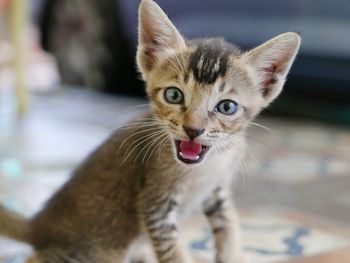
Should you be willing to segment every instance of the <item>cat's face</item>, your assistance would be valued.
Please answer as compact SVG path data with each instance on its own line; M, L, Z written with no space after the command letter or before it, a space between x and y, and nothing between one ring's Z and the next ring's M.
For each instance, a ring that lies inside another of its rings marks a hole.
M138 54L138 65L147 85L146 89L149 96L154 113L166 126L174 142L174 148L177 159L187 164L199 163L204 160L205 156L214 149L221 150L234 147L233 138L240 135L252 119L280 93L286 76L298 50L300 42L299 36L294 33L287 33L277 37L247 53L241 53L235 47L221 39L208 39L186 42L157 4L150 0L142 0L140 7L140 26Z
M233 48L221 40L214 39L192 44L188 44L188 48L169 55L160 61L148 75L147 88L155 115L166 124L170 133L173 137L177 158L186 163L198 163L215 147L221 149L228 146L227 141L233 134L238 133L244 129L255 114L259 111L260 99L259 91L255 89L249 71L239 62L234 49L225 52L224 48ZM192 139L194 144L184 143Z

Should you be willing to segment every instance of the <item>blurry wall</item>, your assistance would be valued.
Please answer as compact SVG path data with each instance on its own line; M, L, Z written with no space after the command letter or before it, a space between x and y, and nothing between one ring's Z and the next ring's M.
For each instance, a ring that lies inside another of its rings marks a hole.
M221 36L245 49L250 48L282 32L293 31L300 33L303 39L300 53L293 67L280 103L275 105L275 110L313 116L328 119L333 118L350 122L350 116L343 113L349 110L347 105L350 104L350 69L350 1L346 0L329 1L325 0L314 1L308 0L267 0L263 1L227 0L208 1L196 0L180 0L174 1L156 0L183 34L188 38L212 36ZM138 0L88 0L84 1L72 0L31 0L33 4L33 16L40 27L43 47L53 53L57 59L64 82L72 85L86 86L109 92L143 95L143 86L136 71L135 56L137 41L137 16ZM294 107L297 102L300 107Z

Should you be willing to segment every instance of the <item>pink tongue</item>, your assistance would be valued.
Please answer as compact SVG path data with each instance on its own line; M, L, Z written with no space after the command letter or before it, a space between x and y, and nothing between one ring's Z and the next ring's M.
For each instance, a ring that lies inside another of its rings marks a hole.
M182 154L184 158L194 160L198 159L198 156L202 150L202 145L189 141L181 141L180 144L180 151Z

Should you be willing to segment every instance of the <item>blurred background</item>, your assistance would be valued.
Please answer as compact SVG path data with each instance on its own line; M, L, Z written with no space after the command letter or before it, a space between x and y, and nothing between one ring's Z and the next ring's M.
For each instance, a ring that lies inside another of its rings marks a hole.
M284 0L247 1L243 0L190 1L180 0L174 1L156 0L178 28L187 38L221 36L245 50L253 47L281 33L288 31L299 32L303 40L301 49L281 96L257 121L258 125L251 128L248 137L249 152L247 162L241 166L235 187L236 201L243 217L244 243L251 262L350 262L350 1L346 0ZM137 16L138 0L0 0L0 201L10 209L29 217L36 212L52 192L69 178L70 172L91 150L99 144L117 127L125 123L144 110L146 101L142 82L136 70L135 59L137 40ZM197 257L210 258L212 247L207 229L203 227L197 231L185 230L190 247ZM20 257L31 249L4 239L0 245L0 262ZM195 218L189 225L200 225Z
M301 52L291 74L280 104L275 105L275 110L315 117L350 122L349 109L345 108L344 114L339 114L338 110L349 103L350 91L349 85L350 37L350 3L346 0L339 0L332 2L325 0L318 1L316 6L313 1L307 0L286 1L270 0L262 2L237 0L233 1L221 0L216 2L195 0L191 1L182 0L174 1L159 0L159 4L164 8L182 33L189 38L212 36L222 36L246 50L282 32L293 31L302 34L303 42ZM137 11L138 1L123 0L109 1L99 1L59 0L53 1L33 0L33 13L34 19L41 33L41 42L44 49L54 54L57 59L63 82L76 85L87 86L113 93L125 93L135 95L143 95L142 83L137 80L134 62L134 57L137 38ZM299 107L293 106L298 101Z

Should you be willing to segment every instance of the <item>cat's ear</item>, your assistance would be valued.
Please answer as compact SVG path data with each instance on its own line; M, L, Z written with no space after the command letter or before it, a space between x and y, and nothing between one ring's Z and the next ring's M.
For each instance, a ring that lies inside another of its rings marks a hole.
M137 62L139 69L144 76L151 70L157 62L159 58L177 50L180 50L186 46L185 41L181 35L160 7L152 0L142 0L139 7L139 40L137 54Z
M263 106L267 106L272 101L279 95L283 87L287 75L295 58L299 48L301 40L300 36L297 33L289 32L280 35L270 40L248 52L244 54L242 58L252 67L254 75L257 75L257 84L263 98L264 102Z

